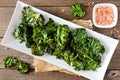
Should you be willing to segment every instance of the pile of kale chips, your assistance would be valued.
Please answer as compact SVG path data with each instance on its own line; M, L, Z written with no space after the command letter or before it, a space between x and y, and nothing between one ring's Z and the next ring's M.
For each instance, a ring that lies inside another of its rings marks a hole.
M91 70L95 71L100 65L102 56L105 50L104 46L103 46L99 40L93 37L89 37L87 34L86 30L83 28L78 28L71 30L69 29L68 25L63 25L56 23L54 20L50 19L45 25L45 20L43 16L40 14L33 12L29 6L26 7L24 7L22 11L22 21L18 27L14 30L13 34L15 38L19 40L20 44L21 43L25 42L26 46L27 47L31 49L33 55L41 56L45 54L46 53L56 56L57 58L65 60L67 63L75 68L75 70Z
M30 70L29 64L28 64L23 61L22 61L19 59L15 57L9 56L8 56L4 59L3 60L3 61L5 68L12 68L18 70L20 73L25 74L29 72Z

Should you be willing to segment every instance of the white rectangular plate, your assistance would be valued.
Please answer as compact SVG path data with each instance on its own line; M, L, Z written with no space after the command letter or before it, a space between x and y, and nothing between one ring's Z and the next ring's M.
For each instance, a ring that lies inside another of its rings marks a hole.
M103 56L102 61L101 67L98 68L97 71L93 72L95 71L75 71L73 67L69 66L65 61L58 59L57 59L53 56L46 54L43 56L35 56L38 58L48 62L65 69L75 73L77 74L85 77L92 80L103 80L104 76L106 71L111 58L119 41L114 39L101 34L90 30L88 29L86 29L88 34L91 36L98 38L102 43L105 47L106 50ZM20 1L18 1L12 17L6 32L3 39L1 43L1 45L12 48L13 49L17 50L32 56L31 53L30 49L26 48L24 43L22 44L19 43L18 40L15 39L12 34L14 30L19 24L21 21L22 10L24 6L30 6L30 5L24 3ZM48 20L48 18L52 18L54 20L58 23L63 24L67 24L71 29L78 28L83 28L83 27L72 23L61 18L55 16L44 11L43 11L31 6L31 8L34 11L43 15L46 20Z

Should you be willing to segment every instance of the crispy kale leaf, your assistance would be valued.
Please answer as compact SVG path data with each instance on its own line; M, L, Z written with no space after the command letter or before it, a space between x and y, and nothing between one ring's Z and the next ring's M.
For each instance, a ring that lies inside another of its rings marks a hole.
M33 28L29 26L26 25L26 31L24 32L26 32L24 36L26 37L24 37L25 41L26 47L31 48L31 47L34 43L32 36L33 34Z
M21 24L17 27L16 28L14 32L13 33L14 37L20 41L18 42L22 42L20 43L25 42L26 46L26 47L30 48L33 42L32 36L33 32L33 28L26 23L26 19L25 16L29 16L27 14L27 12L26 12L26 14L27 15L23 14L22 15L22 23L19 23ZM27 11L28 10L26 8L25 10L23 9L23 12L25 13L25 11L26 10Z
M53 21L50 17L49 21L45 24L45 30L47 34L47 41L46 41L48 45L49 48L48 53L50 50L52 54L53 50L53 49L57 48L56 47L55 37L57 33L57 30L58 24L54 22L56 21Z
M29 8L31 7L24 7L22 13L22 23L20 23L20 24L15 30L13 33L14 37L19 40L20 43L25 42L26 46L26 47L31 48L32 54L37 55L42 55L41 48L36 47L37 46L37 45L33 39L33 33L36 28L34 27L42 27L44 24L44 20L43 16L34 12ZM32 46L36 46L34 47Z
M47 33L43 30L41 28L37 28L37 27L32 31L34 32L33 35L33 39L35 42L39 51L41 54L39 55L44 55L42 54L46 53L47 49L47 41L46 43L47 39Z
M32 38L33 32L33 28L29 26L25 23L20 23L20 24L15 30L13 33L14 37L19 40L20 44L21 43L25 42L26 46L26 47L30 48L31 46L34 42Z
M4 59L3 60L4 66L7 67L14 67L16 65L17 61L17 59L16 58L11 56L8 56Z
M73 16L77 18L80 18L84 16L85 15L85 11L83 9L83 5L80 3L77 3L73 4L70 8L70 10Z
M65 50L64 49L63 58L66 62L67 64L71 65L71 62L73 62L74 58L72 51L69 49Z
M44 54L41 50L41 48L38 48L40 47L35 44L34 43L31 47L31 51L33 55L40 56L42 56Z
M4 59L3 60L4 66L8 68L12 67L16 69L20 72L24 74L28 72L29 72L30 66L29 68L28 64L22 61L17 59L16 57L8 56Z
M26 26L25 28L24 24L20 23L21 24L17 27L16 28L13 33L13 36L17 39L18 39L20 43L25 42L25 38L26 32L25 34L26 30Z
M92 37L88 37L87 39L88 43L88 47L92 49L92 50L96 55L96 53L101 54L105 51L105 48L104 47L98 39Z
M22 61L18 60L18 61L15 67L17 70L23 74L28 72L29 71L29 67L28 64Z
M92 70L94 71L100 66L102 54L103 54L105 50L103 45L102 45L98 39L92 37L88 37L87 34L86 30L81 28L77 28L79 29L74 29L72 32L72 38L73 38L71 42L71 46L74 52L75 52L74 57L76 57L76 58L73 63L73 67L74 66L76 70L82 70L80 69L85 70Z
M72 32L71 32L72 34L71 35L72 35L72 42L75 43L74 45L77 45L79 47L78 45L83 46L84 44L86 44L86 38L89 36L87 35L86 30L84 28L77 28L77 29L72 30ZM77 45L77 44L79 44Z
M47 34L48 38L48 41L47 41L50 46L52 49L56 48L63 49L65 47L69 40L69 34L70 30L68 26L66 25L62 25L55 23L51 18L49 21L45 26L45 30Z
M36 27L33 31L33 39L37 45L38 47L39 45L40 50L42 53L43 55L45 52L49 52L49 50L58 49L59 50L60 48L60 50L64 48L68 42L69 36L68 38L70 30L69 29L67 25L62 25L55 23L51 18L48 23L43 27ZM52 49L47 49L50 48Z
M58 25L57 28L57 32L55 36L56 47L61 49L65 48L65 47L69 40L69 33L70 31L68 26L66 25Z
M44 23L44 19L42 15L34 12L34 10L33 12L29 6L28 7L24 7L22 13L22 21L23 23L27 23L28 25L33 27L40 26L42 27Z
M30 44L29 48L30 46L32 53L32 54L36 55L40 56L38 55L43 55L45 52L46 48L44 44L41 42L43 41L46 39L43 40L42 37L45 37L45 33L40 32L43 30L42 28L44 24L44 19L42 15L34 12L29 8L31 7L24 7L22 13L23 15L22 20L23 24L25 22L27 26L30 26L26 28L29 30L25 32L27 32L26 35L28 35L24 38L26 38L26 43L30 43L28 45ZM38 43L38 39L39 40L42 39L40 43L40 40ZM41 37L38 37L39 36Z
M74 69L78 71L81 70L83 70L84 66L82 61L76 60L74 62L73 60L73 65L72 66L76 67Z
M58 48L57 49L56 48L52 54L53 55L57 57L58 59L62 59L66 61L66 64L67 62L70 66L72 61L73 61L73 56L74 58L73 53L72 54L70 49L62 49L62 50Z
M105 48L104 47L98 39L92 37L88 37L87 39L88 43L87 46L91 51L89 54L89 56L93 59L98 63L100 64L101 63L101 59L102 55L105 51ZM92 56L92 54L93 54L93 55Z

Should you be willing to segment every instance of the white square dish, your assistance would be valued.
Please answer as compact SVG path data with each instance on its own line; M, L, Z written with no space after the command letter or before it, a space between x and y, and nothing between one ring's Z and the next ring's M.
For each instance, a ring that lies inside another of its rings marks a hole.
M106 49L102 59L101 67L98 68L95 72L93 71L75 71L73 67L69 66L65 61L58 59L57 60L55 56L53 56L46 54L43 56L35 56L35 57L43 60L60 67L75 73L79 75L83 76L91 80L103 80L105 73L107 69L109 63L116 48L119 41L115 39L111 38L96 32L92 31L88 29L86 29L88 34L91 36L92 36L99 39L105 47L105 49ZM78 28L83 28L83 27L70 22L58 17L41 10L38 9L22 2L20 1L18 1L16 5L16 7L14 11L13 15L9 24L7 30L1 43L1 45L17 50L27 54L33 56L31 53L30 49L26 48L25 44L24 43L20 44L18 41L18 40L15 39L12 34L14 30L19 24L21 21L22 10L24 6L30 6L32 10L43 15L46 20L49 18L51 18L55 21L60 24L67 24L71 29Z

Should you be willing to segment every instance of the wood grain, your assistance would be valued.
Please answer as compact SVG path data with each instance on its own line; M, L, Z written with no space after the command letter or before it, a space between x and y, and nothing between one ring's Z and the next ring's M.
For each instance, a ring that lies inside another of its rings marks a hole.
M29 73L25 75L19 73L18 71L10 69L0 69L0 73L3 73L1 74L0 75L0 79L5 80L88 80L85 78L76 76L72 76L62 73L56 72L58 71L52 72L46 72L38 73L34 73L34 71L32 71ZM119 80L120 76L120 75L115 76L117 77L111 76L109 75L110 73L114 71L115 70L108 70L106 74L107 74L104 79L105 80ZM9 76L11 77L6 77Z
M32 67L33 67L32 64L33 62L33 57L27 55L18 51L8 48L4 47L0 45L0 80L87 80L87 79L82 77L72 76L62 73L56 72L52 72L38 73L34 73L34 70L29 73L25 75L20 74L18 71L10 69L5 69L3 65L3 59L7 56L9 55L14 56L32 65L31 66ZM76 2L81 2L84 6L85 4L86 16L81 19L92 19L92 10L94 5L98 3L104 2L108 2L116 4L118 7L118 12L120 12L120 1L118 0L20 0L22 1L38 8L55 15L67 20L71 20L75 18L71 15L69 8L70 6L71 5ZM15 5L17 0L0 0L0 43L1 41L3 36L6 30L12 15L14 10ZM120 80L120 46L120 42L116 49L112 58L105 76L104 80ZM103 29L95 28L95 32L96 31L103 34L111 37L116 38L120 40L119 35L120 37L120 16L118 18L118 23L114 30L114 28L108 29ZM120 15L120 13L118 14Z
M120 78L120 70L107 70L106 75L104 79L105 80L119 80Z
M103 3L104 2L117 4L115 5L120 6L119 0L49 0L51 1L45 0L19 0L22 1L28 4L35 6L50 6L48 7L52 6L56 6L54 7L59 6L69 6L76 2L79 2L86 6L93 6L98 3ZM3 7L7 7L5 6L9 7L14 6L16 5L16 1L18 0L11 0L13 1L9 0L0 0L0 6Z
M0 75L0 79L5 80L87 80L85 78L76 76L72 76L62 73L56 72L58 71L54 72L48 72L38 73L34 73L34 71L32 71L29 73L24 75L19 73L18 71L9 69L0 69L0 73L3 73L1 74ZM6 77L6 76L10 76L11 77Z

